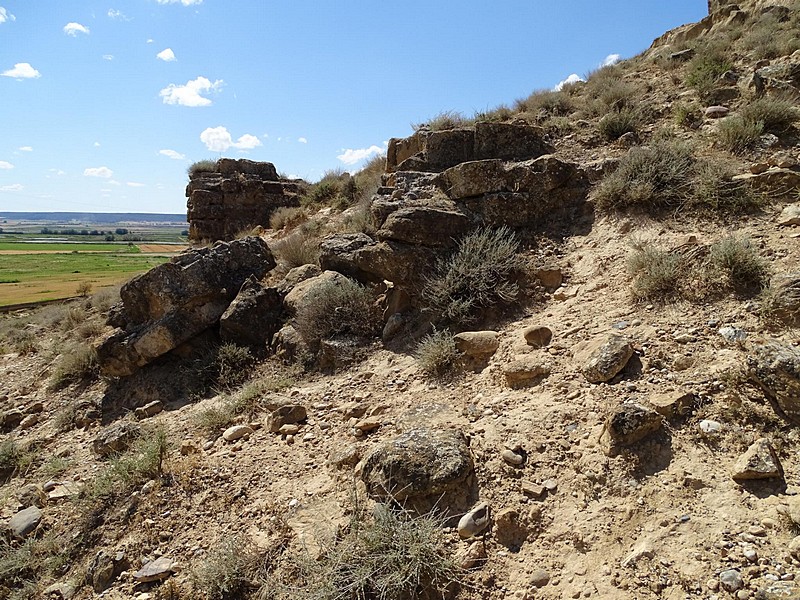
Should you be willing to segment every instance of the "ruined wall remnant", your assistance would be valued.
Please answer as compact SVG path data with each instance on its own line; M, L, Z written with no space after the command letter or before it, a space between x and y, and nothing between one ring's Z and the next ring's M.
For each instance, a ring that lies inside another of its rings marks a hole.
M199 172L190 174L190 181L186 188L187 204L187 219L189 223L189 236L191 240L200 241L232 240L239 232L259 226L268 227L271 214L276 208L284 206L297 206L301 182L279 178L273 163L223 158L217 161L214 172Z

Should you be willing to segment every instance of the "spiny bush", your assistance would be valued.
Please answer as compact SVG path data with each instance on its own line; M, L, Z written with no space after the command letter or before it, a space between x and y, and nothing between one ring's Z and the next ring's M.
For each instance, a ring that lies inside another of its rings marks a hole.
M217 348L213 365L213 375L216 386L221 389L231 389L239 385L248 379L252 368L255 362L255 358L249 348L241 346L231 342L225 342Z
M705 98L717 87L719 78L726 72L732 68L732 64L728 58L724 49L714 45L709 45L697 49L696 56L689 62L686 78L686 84L696 89L699 95Z
M642 120L641 113L635 109L626 107L618 111L616 110L611 111L601 118L598 124L598 129L601 135L607 140L612 141L617 139L627 133L635 133L640 125Z
M69 567L75 547L70 541L54 535L47 535L39 538L30 538L18 545L11 544L4 536L0 536L0 598L11 600L26 600L42 597L42 582L55 577L63 576Z
M195 591L200 591L207 600L235 600L248 597L255 587L254 583L259 572L261 557L254 545L248 540L236 537L232 537L223 541L211 550L198 567L194 569L191 576L192 586Z
M306 231L301 228L273 244L273 250L280 263L284 268L289 269L307 264L318 264L320 253L319 242L319 238L315 235Z
M716 133L720 146L725 149L735 154L740 154L753 147L759 140L764 131L764 123L760 121L750 121L744 118L740 115L734 115L721 121L718 125Z
M515 111L506 105L502 104L490 110L475 112L474 121L479 122L503 122L508 120L515 115Z
M694 161L691 148L687 145L676 141L658 141L650 146L633 147L620 161L618 169L605 178L598 187L595 198L598 207L602 209L641 206L660 208L679 205L685 201L691 185L690 174Z
M197 161L190 165L187 170L188 175L191 177L198 175L201 173L212 172L216 172L217 168L217 162L208 158L203 160Z
M763 96L753 100L742 108L740 114L745 121L751 123L762 123L764 131L775 133L782 133L791 127L796 121L800 120L800 111L796 105L796 101L786 97L770 96Z
M542 113L546 116L567 116L575 110L574 102L566 92L549 90L537 90L532 93L526 98L515 101L515 108L520 112L527 112L536 115Z
M653 300L662 301L672 299L680 295L680 281L687 276L684 271L682 258L676 254L660 248L648 242L634 242L632 251L628 257L627 263L628 271L633 276L632 291L635 298L642 300Z
M693 104L675 103L672 108L673 117L676 124L682 127L693 129L697 128L702 122L702 116L700 112L699 107Z
M698 212L711 212L724 215L739 214L755 208L760 204L760 198L741 183L731 179L732 172L725 164L712 159L697 160L690 146L680 141L664 137L656 139L651 145L632 148L620 161L618 169L604 178L594 192L594 201L600 210L636 209L651 212L689 208Z
M305 298L296 316L296 325L303 338L309 341L317 341L342 336L370 337L376 334L379 323L379 311L375 303L371 290L349 279L342 281L330 281L313 288Z
M270 216L269 224L271 228L277 231L286 228L292 228L297 226L308 218L304 209L300 207L292 207L284 206L275 209Z
M279 563L283 568L284 578L276 574L265 582L276 598L283 600L291 598L331 600L345 598L360 599L401 600L411 598L428 599L449 597L463 580L464 574L445 547L443 533L443 520L433 514L414 516L407 512L377 505L371 519L363 509L354 511L349 527L323 553L319 560L311 560L307 557L295 554L288 555Z
M71 384L93 379L98 376L99 370L96 351L91 345L84 343L79 343L72 346L62 353L56 364L50 379L49 385L50 389L58 390Z
M510 303L518 298L519 288L516 281L523 267L522 260L518 254L519 241L511 230L504 226L496 229L482 228L463 236L451 256L439 259L434 266L433 273L425 282L422 292L424 302L436 311L443 320L457 324L465 324L474 320L480 310L499 303Z
M414 354L419 368L428 375L438 377L448 374L458 366L461 356L456 347L454 336L447 328L443 330L435 330L422 339L417 346Z
M766 287L769 276L769 269L765 260L761 258L750 240L734 235L729 235L711 245L709 257L710 265L719 270L725 277L730 288L739 293L759 292Z

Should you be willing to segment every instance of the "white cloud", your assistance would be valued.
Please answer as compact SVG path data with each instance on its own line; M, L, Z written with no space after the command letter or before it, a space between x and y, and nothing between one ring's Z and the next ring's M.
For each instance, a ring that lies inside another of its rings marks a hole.
M89 34L90 30L83 25L75 22L71 22L63 27L64 33L73 37L76 37L78 33Z
M151 44L155 42L154 41L152 38L148 38L146 41L147 44Z
M0 24L4 23L8 21L13 21L17 18L3 7L0 7Z
M171 48L167 48L160 52L156 56L157 58L166 62L177 61L176 56Z
M5 192L16 192L20 191L24 189L23 185L16 183L18 184L13 184L0 187L0 191Z
M184 6L197 5L202 3L202 0L156 0L160 4L174 4L180 2Z
M86 168L84 171L84 176L103 178L107 179L112 177L113 171L105 166L100 166L102 167Z
M9 170L14 168L14 165L6 161L4 161L0 160L0 170Z
M175 160L180 160L185 159L185 155L173 150L169 149L163 149L159 150L159 154Z
M4 71L1 75L7 77L12 77L18 79L27 79L38 78L42 75L28 63L16 63L13 69Z
M573 73L563 80L557 84L554 88L555 91L559 91L566 85L584 81L584 79L578 75Z
M234 142L231 135L226 128L222 126L205 129L200 135L200 139L211 152L223 152L232 147L241 150L249 150L262 145L262 142L256 136L249 134L245 134L240 137Z
M101 57L105 60L112 61L114 58L114 56L110 54L106 54Z
M300 143L305 144L309 143L308 142L308 140L304 137L299 137L297 141Z
M167 88L162 89L159 94L165 104L174 104L191 107L208 106L212 104L211 100L202 96L202 94L219 90L223 84L223 80L217 80L213 83L205 77L199 76L197 79L188 81L185 85L179 86L171 83Z
M613 65L617 63L621 60L621 55L616 53L608 55L601 63L600 66L605 67Z
M93 144L93 147L99 147L102 145L98 142L96 140Z
M343 149L341 154L335 157L346 165L354 165L373 155L378 155L382 153L383 149L375 145L373 145L367 148L355 149Z
M136 188L141 187L145 187L145 185L144 183L134 182L127 182L126 184L127 186Z
M30 146L23 146L18 148L19 151L28 152L32 152L33 150L34 149Z
M107 15L109 18L119 20L129 21L132 20L120 11L115 9L108 9Z
M49 168L49 172L53 173L57 176L62 176L66 174L66 172L60 169L51 168L50 170Z

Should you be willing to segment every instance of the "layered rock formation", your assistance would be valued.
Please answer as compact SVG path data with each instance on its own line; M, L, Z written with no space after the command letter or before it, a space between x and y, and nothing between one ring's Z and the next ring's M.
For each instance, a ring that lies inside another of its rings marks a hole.
M97 348L98 357L103 373L109 376L126 376L218 323L246 281L253 277L257 280L262 278L276 263L266 242L256 236L227 243L220 242L211 247L189 251L131 280L120 289L121 301L113 310L108 323L119 328Z
M232 240L239 232L259 226L267 227L272 213L277 207L298 205L299 182L280 178L273 163L223 158L217 162L215 171L190 174L190 181L186 188L187 204L187 219L190 225L189 236L191 240Z
M391 281L402 287L413 286L441 252L456 245L460 237L479 226L525 228L537 231L545 230L552 219L573 216L585 200L590 183L581 169L550 154L552 148L541 128L519 123L478 123L473 127L436 131L421 130L407 138L390 140L384 184L372 201L371 212L377 231L373 238L364 234L342 234L329 237L322 244L322 268L337 270L364 281Z

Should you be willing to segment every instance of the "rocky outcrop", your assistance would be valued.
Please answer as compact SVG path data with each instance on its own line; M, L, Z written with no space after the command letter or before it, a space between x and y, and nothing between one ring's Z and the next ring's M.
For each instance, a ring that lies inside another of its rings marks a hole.
M257 226L268 227L271 214L277 207L298 205L299 182L280 178L273 164L266 162L256 162L244 159L237 160L224 158L217 161L215 171L190 174L190 181L186 188L187 204L187 219L189 223L189 237L193 240L231 240L240 232Z
M470 503L470 487L466 481L474 474L473 461L466 438L459 431L418 428L409 431L377 447L363 462L361 476L370 495L376 499L395 501L424 513L435 505L439 511L452 511L465 510Z
M777 414L794 425L800 425L800 351L795 348L783 345L773 341L755 347L748 359L749 372L754 381L761 387Z
M337 234L322 241L320 263L323 269L336 270L362 281L375 282L389 281L404 289L416 288L444 249L453 248L461 237L480 226L526 228L536 231L548 231L556 221L571 223L584 204L589 186L588 178L580 167L555 157L542 129L523 123L478 123L474 126L440 131L420 130L408 138L391 140L388 149L387 170L377 194L372 200L370 209L376 232L374 236L363 234Z
M98 358L103 374L110 376L126 376L216 324L239 292L243 283L251 277L261 279L276 263L265 241L256 236L230 242L219 242L212 247L188 251L126 283L120 291L121 302L111 311L108 324L120 328L97 347Z
M257 281L252 275L242 286L238 294L225 311L220 319L220 335L223 341L235 343L241 346L248 346L258 349L263 349L270 345L273 337L280 327L283 312L281 296L275 288L268 288Z

